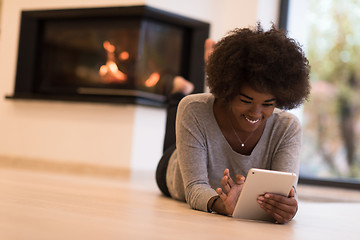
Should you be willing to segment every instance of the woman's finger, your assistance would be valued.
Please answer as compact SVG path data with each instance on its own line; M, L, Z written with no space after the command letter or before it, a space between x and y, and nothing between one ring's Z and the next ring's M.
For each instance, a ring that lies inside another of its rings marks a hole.
M287 197L277 194L266 193L264 196L264 200L268 203L276 207L280 208L290 206L297 206L297 202L295 198L293 197Z
M237 174L235 178L237 184L239 184L239 185L244 183L245 181L245 177L240 174Z
M225 192L226 193L230 192L231 187L228 181L228 177L227 176L223 176L222 181L221 179L221 184Z
M227 195L223 192L221 188L217 188L216 191L217 193L223 201L226 201L227 197Z
M225 169L224 172L224 176L228 177L227 178L228 184L229 184L230 188L234 186L235 184L235 183L230 176L229 169Z

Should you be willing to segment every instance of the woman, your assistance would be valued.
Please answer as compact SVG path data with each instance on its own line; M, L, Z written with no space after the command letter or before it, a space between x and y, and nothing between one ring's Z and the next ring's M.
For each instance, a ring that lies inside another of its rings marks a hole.
M255 29L235 29L216 44L206 64L207 80L211 93L189 95L182 99L178 107L176 122L176 147L170 147L165 153L159 164L157 172L157 182L163 193L175 199L185 201L194 209L228 215L232 214L245 180L244 176L251 167L298 173L301 142L301 127L297 118L290 113L282 111L295 108L302 104L310 92L309 77L310 68L307 60L298 44L292 39L288 38L284 32L273 27L267 32L258 24ZM258 204L272 216L276 222L283 223L289 222L296 215L297 205L294 188L287 197L270 193L258 197Z

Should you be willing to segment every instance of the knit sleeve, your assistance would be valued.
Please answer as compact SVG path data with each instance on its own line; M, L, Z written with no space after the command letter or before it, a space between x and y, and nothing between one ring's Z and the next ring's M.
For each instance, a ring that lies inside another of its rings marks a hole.
M198 210L207 211L207 204L210 198L217 195L214 189L212 189L209 183L207 163L208 155L207 157L206 128L206 120L205 118L206 114L202 112L204 108L199 107L200 102L192 102L190 98L184 98L182 102L179 105L176 128L178 161L183 180L186 202L193 208Z

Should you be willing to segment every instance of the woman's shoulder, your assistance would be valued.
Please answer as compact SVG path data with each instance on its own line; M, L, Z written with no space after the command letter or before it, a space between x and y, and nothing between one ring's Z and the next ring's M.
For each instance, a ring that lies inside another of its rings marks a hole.
M273 124L277 127L287 127L300 128L301 126L301 124L299 118L294 114L288 111L283 110L279 109L276 108L273 113L272 117L273 121Z

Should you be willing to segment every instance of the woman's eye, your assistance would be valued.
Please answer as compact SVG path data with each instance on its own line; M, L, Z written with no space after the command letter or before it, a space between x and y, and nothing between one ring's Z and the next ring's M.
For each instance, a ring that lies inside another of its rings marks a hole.
M270 107L274 105L275 104L269 103L263 104L264 107Z
M248 104L250 104L252 102L240 99L241 102Z

